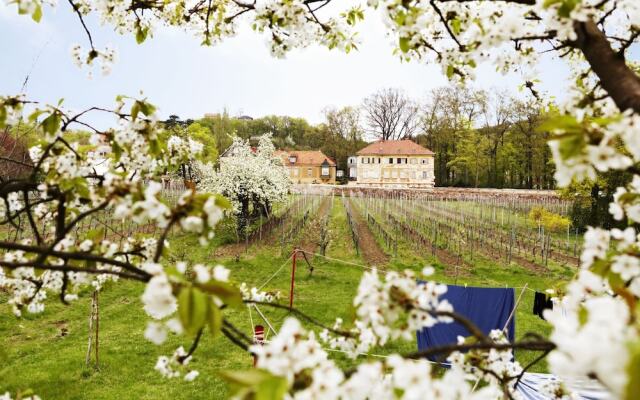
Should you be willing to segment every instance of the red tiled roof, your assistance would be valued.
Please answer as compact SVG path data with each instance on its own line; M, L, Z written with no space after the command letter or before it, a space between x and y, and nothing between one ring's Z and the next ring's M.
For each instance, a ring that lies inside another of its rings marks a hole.
M385 141L381 140L370 144L356 153L358 155L434 155L435 153L428 149L412 141L412 140L405 139L403 140L387 140Z
M319 166L326 160L330 166L337 166L334 160L327 156L321 151L296 151L298 150L287 151L279 150L274 153L275 156L281 157L284 165L315 165ZM291 163L289 159L290 156L296 156L296 163Z

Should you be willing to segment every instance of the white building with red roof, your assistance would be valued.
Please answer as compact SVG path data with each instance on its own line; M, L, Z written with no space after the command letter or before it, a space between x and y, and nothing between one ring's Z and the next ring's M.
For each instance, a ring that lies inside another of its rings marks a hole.
M362 186L401 188L411 187L420 188L429 188L435 186L434 163L435 153L411 140L390 140L374 142L357 152L356 166L357 170L357 185Z

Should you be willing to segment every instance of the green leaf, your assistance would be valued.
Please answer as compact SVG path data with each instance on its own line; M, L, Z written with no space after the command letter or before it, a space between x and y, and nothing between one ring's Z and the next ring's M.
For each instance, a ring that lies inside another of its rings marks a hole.
M199 287L207 293L212 294L216 296L226 304L232 307L241 307L243 304L242 296L239 289L226 282L215 281L211 281L204 284L200 284Z
M274 376L268 379L267 379L260 383L256 391L255 400L278 400L283 399L287 391L288 387L288 383L286 379L282 377L276 377Z
M145 116L149 116L153 114L155 112L156 108L151 104L145 101L136 101L134 105L134 108L137 103L138 111L143 113ZM132 113L133 115L133 110ZM137 111L136 114L137 116Z
M627 193L622 194L618 199L619 202L625 204L629 204L634 202L640 195L631 192L627 192Z
M559 141L559 148L560 156L565 160L573 158L583 153L583 151L586 144L584 138L582 134L577 134L568 137Z
M115 161L119 161L123 153L123 149L116 141L112 141L112 149L114 154L115 160Z
M582 132L583 128L574 116L568 115L562 115L555 117L551 118L541 124L537 129L538 132L553 131L574 132Z
M410 49L409 39L405 37L400 37L399 40L399 46L401 50L403 53L407 53Z
M607 277L608 279L609 284L615 293L619 290L624 290L626 286L626 283L619 274L612 271L610 271Z
M193 334L197 333L204 325L206 321L209 300L206 295L196 288L190 286L188 287L183 287L178 297L178 313L182 325L188 333Z
M140 111L140 106L138 101L135 101L133 105L132 104L131 113L132 119L137 119L137 117Z
M577 5L577 4L581 2L581 0L564 0L558 11L559 15L565 18L569 18L570 16L571 11L573 11Z
M583 306L579 306L578 313L578 319L580 326L583 326L587 323L588 319L588 310Z
M45 132L51 135L55 135L60 127L61 121L61 116L56 112L54 112L42 121L41 126Z
M543 7L546 8L550 7L550 6L558 3L564 0L545 0L543 4Z
M28 120L31 122L35 122L38 118L38 117L44 113L46 112L43 110L37 109L39 110L36 110L32 113L29 115Z
M223 379L230 383L245 386L251 386L257 384L272 374L264 370L260 369L250 369L252 370L238 371L220 371L219 373Z
M141 27L139 24L136 31L136 42L139 44L143 43L146 39L149 31L149 27Z
M208 301L208 310L207 321L210 331L215 338L219 333L221 329L222 325L222 312L212 301Z
M279 400L284 398L288 388L288 384L285 378L275 376L265 370L257 369L242 371L223 371L219 372L222 378L229 383L231 395L235 398L245 399L266 400Z
M451 27L453 31L456 35L460 34L461 30L461 22L459 18L453 18L455 19L451 20Z
M104 236L104 228L97 228L95 229L90 230L86 233L85 234L86 238L95 242L103 238Z
M225 197L221 195L216 195L215 204L219 207L225 209L230 209L231 207L231 202Z
M36 4L36 7L33 13L32 14L32 18L34 21L39 23L42 17L42 8L40 4Z
M453 66L452 65L448 65L447 67L446 74L448 79L451 79L453 77L455 70Z
M624 397L625 400L632 400L637 399L640 392L640 340L637 340L629 346L629 351L630 357L626 368L628 379Z

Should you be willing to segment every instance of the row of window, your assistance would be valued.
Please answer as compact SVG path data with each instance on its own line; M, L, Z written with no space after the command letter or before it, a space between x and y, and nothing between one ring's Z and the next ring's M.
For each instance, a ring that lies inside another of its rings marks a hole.
M428 164L428 158L423 158L419 159L415 158L397 157L361 157L360 163L365 164L379 164L383 163L388 164L418 164L418 159L421 164Z
M397 170L393 169L391 170L384 170L382 173L382 177L385 179L393 179L397 178L404 179L421 179L425 180L430 178L430 175L428 171L423 171L420 173L413 171ZM372 170L370 171L363 171L362 178L367 179L380 179L380 171L376 170Z
M328 167L321 167L321 176L324 177L329 177L330 175L330 168ZM297 168L292 168L291 171L291 176L296 177L300 176L299 175L299 169ZM313 169L311 168L307 168L306 172L306 176L308 177L312 177L313 175Z

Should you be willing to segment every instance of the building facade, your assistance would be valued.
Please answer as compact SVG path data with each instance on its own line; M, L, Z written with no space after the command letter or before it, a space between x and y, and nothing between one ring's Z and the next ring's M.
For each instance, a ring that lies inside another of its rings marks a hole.
M430 188L435 186L434 163L434 153L430 150L425 148L410 140L388 140L375 142L357 152L357 185L362 186L370 186L398 188L410 187L415 188Z
M347 162L347 169L348 173L347 177L349 181L356 181L357 177L357 163L358 157L356 156L349 156Z
M321 151L277 151L276 155L281 157L284 166L287 167L291 181L296 184L336 184L336 173L337 165L334 160L327 156Z

